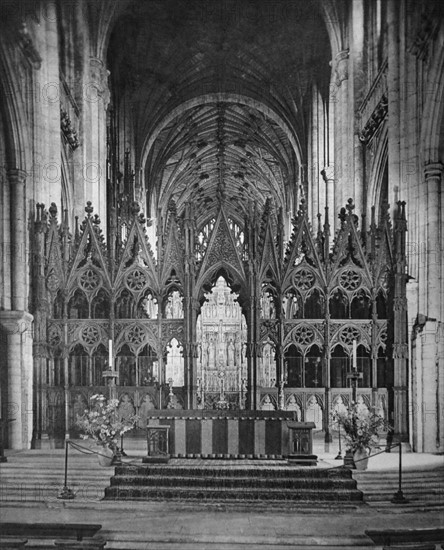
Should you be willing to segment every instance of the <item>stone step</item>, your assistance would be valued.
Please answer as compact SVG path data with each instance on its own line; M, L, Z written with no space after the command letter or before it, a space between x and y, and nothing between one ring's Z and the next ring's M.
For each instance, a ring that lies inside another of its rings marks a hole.
M444 468L439 468L421 470L415 469L403 470L402 475L402 492L409 503L395 504L399 509L404 511L421 510L436 510L444 508ZM395 507L391 501L398 489L398 471L387 471L359 472L353 471L353 476L357 483L358 489L362 491L364 496L364 502L373 507L388 509Z
M343 468L296 467L288 465L279 466L240 465L235 461L232 463L223 462L223 464L202 464L203 460L196 463L191 463L188 465L184 465L176 463L165 465L148 465L140 464L116 466L115 475L123 475L130 474L134 476L138 475L142 476L155 475L191 476L196 477L200 475L210 475L216 477L232 476L246 477L277 478L291 478L334 479L343 478L352 479L352 475L350 470Z
M119 475L111 477L111 486L130 485L138 487L153 486L153 485L167 487L208 487L214 488L225 487L242 489L260 486L264 489L313 489L323 490L327 489L336 490L344 490L348 489L352 490L356 488L356 482L352 479L326 479L322 478L318 480L311 478L289 477L272 479L271 477L264 478L259 475L243 477L239 476L230 476L227 471L227 475L210 476L206 475L194 476L184 476L177 474L173 474L168 476L162 475L131 476L127 475Z
M303 550L350 550L358 548L362 550L375 550L375 546L369 538L364 535L360 536L304 536L288 537L288 540L277 540L273 536L266 537L262 535L259 539L252 534L238 535L231 537L212 536L211 538L203 536L194 536L166 537L168 540L152 537L148 534L136 534L132 536L127 533L108 533L103 529L102 532L107 541L106 549L111 550L210 550L258 550L288 550L292 549Z
M150 487L139 487L132 485L109 486L105 491L105 499L128 500L175 499L194 500L223 500L227 499L238 500L261 500L272 501L276 500L319 501L335 501L358 502L362 500L362 492L355 490L339 490L299 489L268 488L264 490L262 487L236 488L226 487L167 487L154 485Z

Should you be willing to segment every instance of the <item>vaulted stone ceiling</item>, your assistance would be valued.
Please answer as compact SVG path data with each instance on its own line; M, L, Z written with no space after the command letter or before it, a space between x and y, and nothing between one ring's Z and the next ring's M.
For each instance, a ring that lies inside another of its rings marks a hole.
M223 200L240 222L253 202L262 207L267 197L273 198L276 205L288 210L297 198L301 169L307 158L309 109L311 102L311 87L314 82L324 95L328 94L331 57L328 38L320 13L320 0L141 0L129 4L117 23L110 41L108 64L111 70L114 101L131 105L136 141L136 163L143 167L152 216L157 208L165 209L170 199L174 197L180 214L186 201L193 201L199 226L212 216Z

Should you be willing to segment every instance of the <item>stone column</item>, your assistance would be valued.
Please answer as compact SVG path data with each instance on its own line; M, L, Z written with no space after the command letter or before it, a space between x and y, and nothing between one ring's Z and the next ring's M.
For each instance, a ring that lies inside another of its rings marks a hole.
M393 213L398 196L399 187L401 183L400 164L400 81L399 68L400 64L399 45L399 15L398 11L400 3L399 0L388 0L387 5L388 66L387 77L388 107L388 198Z
M442 298L441 293L442 259L441 254L442 242L440 242L441 232L442 232L440 218L440 191L444 168L441 162L427 164L424 171L426 187L425 191L427 196L427 211L424 216L427 224L426 229L426 261L427 265L426 274L426 280L420 282L420 284L427 294L427 311L425 312L429 318L436 319L440 319L441 309L441 302Z
M32 339L31 324L34 317L25 311L2 311L0 315L0 327L7 335L6 348L6 368L7 394L8 428L8 448L13 449L29 448L32 436L32 404Z
M110 98L108 83L109 72L104 66L103 62L96 58L90 58L89 65L89 71L84 88L83 96L84 108L83 181L83 195L85 200L90 200L102 221L102 226L105 233L107 216L106 207L106 112Z
M2 254L1 259L2 267L0 271L0 285L1 293L0 310L11 310L11 258L12 254L11 237L11 228L10 219L11 215L10 196L10 184L9 186L6 180L2 186L2 191L0 197L2 226L0 231L1 237L1 248Z
M423 271L424 279L419 281L419 294L423 296L424 311L419 311L425 315L425 322L421 336L421 364L416 375L422 378L422 397L420 401L423 405L423 452L440 452L444 449L443 438L443 418L442 413L444 405L443 392L442 359L444 355L444 348L442 324L442 294L443 262L441 251L442 247L442 224L440 199L444 168L442 162L429 163L425 166L426 210L424 214L425 224L425 253L422 258L425 263Z
M338 212L350 196L349 167L349 152L348 142L350 138L349 118L348 67L349 50L345 50L338 53L335 58L334 64L336 79L335 126L335 175L336 185L334 191L334 211ZM335 217L335 229L340 221Z
M26 309L26 281L27 267L26 230L27 224L25 206L25 183L26 173L22 170L10 170L8 174L11 196L11 212L12 216L11 225L11 277L12 309L22 311Z

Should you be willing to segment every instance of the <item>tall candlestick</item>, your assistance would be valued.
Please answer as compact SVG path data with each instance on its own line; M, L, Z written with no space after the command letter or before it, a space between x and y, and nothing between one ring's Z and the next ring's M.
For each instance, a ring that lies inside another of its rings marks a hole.
M112 341L113 340L109 339L109 369L112 370L113 364L113 354Z
M356 371L357 371L357 341L355 340L353 340L353 370Z

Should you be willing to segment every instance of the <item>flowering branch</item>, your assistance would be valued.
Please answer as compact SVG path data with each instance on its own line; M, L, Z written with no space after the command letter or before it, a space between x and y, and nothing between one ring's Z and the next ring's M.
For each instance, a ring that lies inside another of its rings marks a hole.
M346 447L353 452L359 449L368 449L379 444L380 432L385 431L389 429L389 425L382 416L378 414L374 411L370 411L366 406L358 403L354 403L347 409L338 410L334 414L334 418L343 429L345 434Z
M133 429L135 424L140 418L136 415L132 415L128 418L124 418L120 416L118 411L119 403L118 399L110 399L108 402L103 395L93 395L90 400L91 404L90 409L85 409L83 415L77 415L76 424L84 433L81 438L85 439L92 438L99 445L115 450L117 448L119 438L125 433Z

